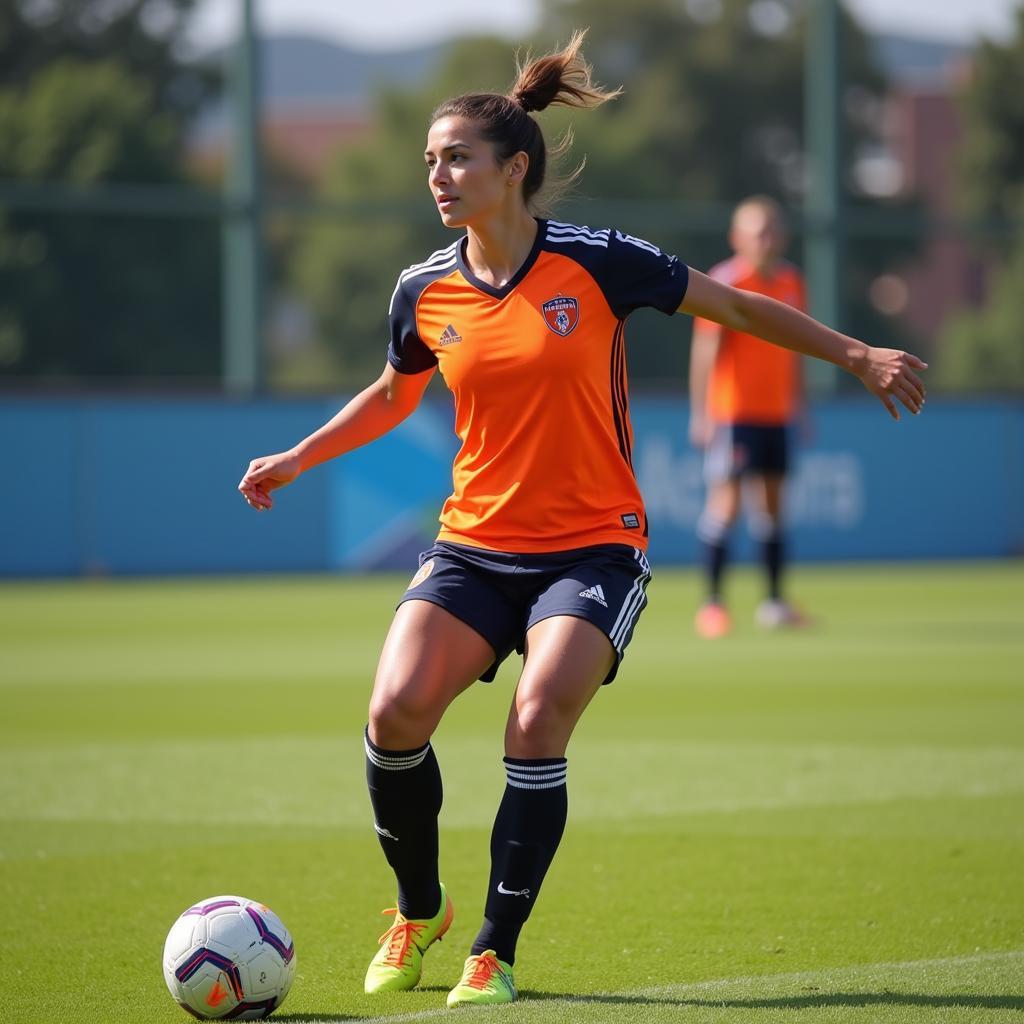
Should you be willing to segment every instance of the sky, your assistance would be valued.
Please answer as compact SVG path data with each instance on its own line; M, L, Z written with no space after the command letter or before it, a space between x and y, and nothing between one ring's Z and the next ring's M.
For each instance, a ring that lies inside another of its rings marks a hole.
M479 0L373 0L372 4L359 0L255 0L258 25L263 33L308 32L362 49L396 50L444 40L455 36L487 31L513 38L527 34L534 26L539 5L536 0L500 0L495 4ZM981 35L1004 39L1011 31L1013 12L1024 0L844 0L867 30L917 35L938 39L969 42ZM222 44L233 34L242 0L201 0L192 33L193 43L201 49Z

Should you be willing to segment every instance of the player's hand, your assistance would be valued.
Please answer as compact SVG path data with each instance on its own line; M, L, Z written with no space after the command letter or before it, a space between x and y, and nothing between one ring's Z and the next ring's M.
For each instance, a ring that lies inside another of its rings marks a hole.
M869 347L862 363L855 372L867 390L878 397L894 419L899 421L900 415L896 402L900 403L915 415L919 413L925 402L926 389L922 381L915 371L927 369L927 364L912 354L898 350Z
M689 439L692 446L698 449L704 449L710 444L713 432L713 425L705 415L691 414L689 425Z
M250 506L260 511L267 510L273 507L272 491L293 481L301 472L298 456L290 451L253 459L237 488Z

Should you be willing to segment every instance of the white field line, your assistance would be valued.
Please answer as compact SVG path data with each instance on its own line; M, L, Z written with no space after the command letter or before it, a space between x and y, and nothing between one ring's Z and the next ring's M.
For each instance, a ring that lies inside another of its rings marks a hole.
M818 971L744 976L612 992L601 992L558 1000L536 1000L537 1005L556 1007L561 1004L584 1003L600 997L616 996L633 998L699 995L740 986L748 986L753 990L744 994L755 999L764 992L767 982L773 992L780 986L817 981L828 984L870 975L880 972L910 971L950 966L1000 962L1024 958L1024 950L1012 950L951 957L908 961L860 964ZM440 1018L451 1018L452 1012L447 1007L404 1014L361 1018L362 1024L384 1024ZM326 1017L309 1024L332 1024L332 1018ZM529 1005L530 1000L526 999L520 1005ZM501 1006L487 1009L501 1010Z

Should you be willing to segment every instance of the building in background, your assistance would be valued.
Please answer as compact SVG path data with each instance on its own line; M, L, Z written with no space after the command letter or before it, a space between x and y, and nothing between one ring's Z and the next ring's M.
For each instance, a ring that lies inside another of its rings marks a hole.
M956 78L969 70L961 64L950 71L950 82L899 88L888 100L886 123L889 144L902 172L902 192L921 201L927 214L941 222L956 218L955 169L956 151L962 136L962 123L955 97ZM903 307L900 311L915 334L933 338L951 313L960 308L979 305L984 298L987 273L986 265L963 238L942 231L923 240L920 256L904 271L902 289L897 288L894 297Z
M891 36L876 39L876 55L892 86L874 117L879 146L860 162L859 184L872 196L917 203L924 218L940 227L923 238L914 259L899 270L879 276L870 286L869 298L880 314L900 318L915 338L933 340L951 314L961 308L978 305L984 300L988 267L959 233L941 228L957 218L956 175L957 151L963 136L963 121L957 97L971 75L971 52L967 47Z

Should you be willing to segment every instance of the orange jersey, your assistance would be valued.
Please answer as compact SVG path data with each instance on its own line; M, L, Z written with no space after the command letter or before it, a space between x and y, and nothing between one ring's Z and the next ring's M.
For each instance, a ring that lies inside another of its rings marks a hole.
M778 425L787 423L796 415L800 401L800 355L746 333L719 326L714 322L698 318L694 329L710 328L720 333L720 343L708 386L707 406L709 418L715 422ZM802 310L805 306L804 286L799 270L782 260L770 277L763 276L738 257L734 257L717 265L709 271L709 277L732 286L771 297Z
M391 303L389 361L398 372L419 373L438 366L455 400L455 430L462 444L453 464L453 492L441 510L439 540L506 552L539 553L615 542L646 549L647 521L632 465L632 431L628 414L624 328L627 315L645 305L673 314L684 299L688 267L651 244L609 229L598 230L541 220L533 249L512 281L498 289L477 278L464 260L465 237L402 273Z

